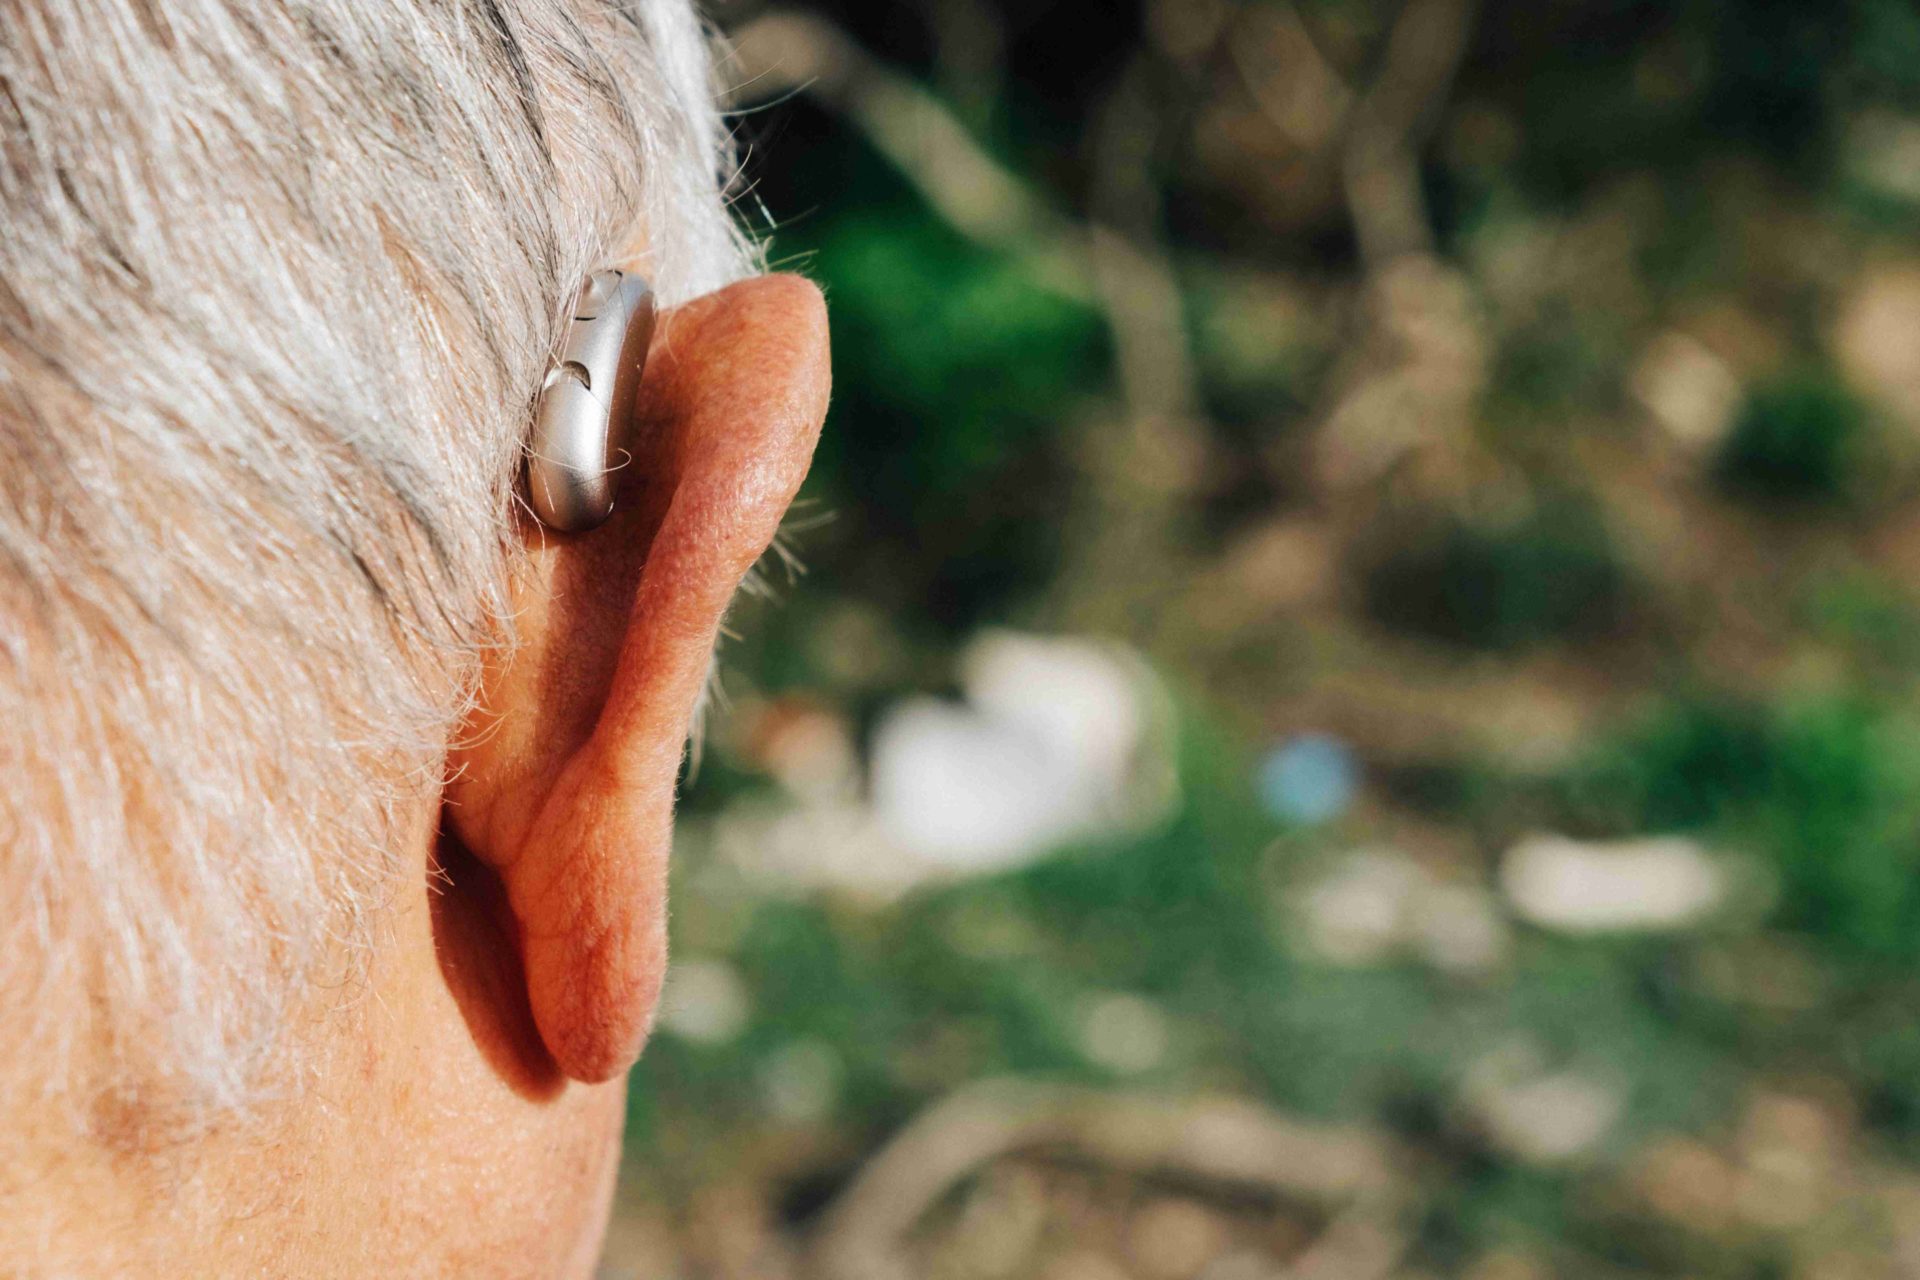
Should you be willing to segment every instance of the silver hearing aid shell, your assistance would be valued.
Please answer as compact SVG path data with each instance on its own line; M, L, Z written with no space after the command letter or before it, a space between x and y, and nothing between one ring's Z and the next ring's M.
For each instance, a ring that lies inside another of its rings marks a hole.
M618 472L629 460L634 403L654 323L654 299L649 285L636 275L610 270L593 274L583 285L575 301L568 333L556 367L549 373L541 391L526 463L527 500L542 523L561 532L582 532L600 525L612 512Z

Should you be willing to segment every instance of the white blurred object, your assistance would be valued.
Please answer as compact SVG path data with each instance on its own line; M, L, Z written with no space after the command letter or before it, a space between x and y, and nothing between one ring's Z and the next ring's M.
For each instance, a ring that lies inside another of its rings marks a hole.
M1411 903L1432 884L1426 873L1403 854L1391 849L1365 849L1346 856L1323 878L1308 887L1299 900L1307 943L1322 957L1340 964L1363 965L1382 961L1400 948L1410 935Z
M925 876L923 871L902 855L880 830L872 812L861 804L811 806L742 801L712 821L708 829L715 853L751 887L806 892L824 889L844 889L871 900L884 901L898 897ZM690 826L685 838L694 838Z
M1606 1136L1624 1110L1624 1099L1618 1090L1577 1070L1548 1070L1543 1055L1528 1042L1515 1042L1500 1047L1476 1062L1467 1074L1463 1100L1469 1113L1494 1145L1519 1159L1542 1165L1567 1164L1587 1154Z
M732 1041L744 1029L751 1008L746 990L734 968L722 961L696 958L676 959L669 970L667 984L660 1001L658 1019L660 1029L680 1039L701 1045L718 1045Z
M1694 924L1724 904L1730 888L1726 871L1696 841L1678 836L1611 842L1584 842L1557 835L1533 835L1522 840L1507 852L1500 871L1501 885L1516 915L1540 927L1572 933L1675 930Z
M1037 740L1019 726L993 721L966 707L917 698L893 708L875 730L872 765L873 802L883 831L907 850L933 862L964 870L983 870L1018 862L1033 849L1064 839L1089 824L1093 815L1071 763L1062 768L1051 757L1051 744Z
M1172 800L1172 768L1163 697L1142 663L1119 647L1082 639L1042 637L995 631L982 634L962 658L963 705L914 698L888 711L874 731L871 768L872 803L880 828L904 853L933 867L965 873L1016 865L1065 843L1129 828L1163 813Z
M1649 414L1676 440L1690 450L1705 451L1719 444L1731 425L1741 397L1741 382L1726 362L1696 338L1678 331L1661 334L1644 352L1631 375L1632 392Z
M1506 958L1509 929L1484 888L1438 881L1403 852L1389 848L1368 848L1350 854L1300 894L1297 909L1306 944L1323 959L1339 964L1359 966L1380 963L1409 952L1445 972L1464 975L1480 974L1495 968Z
M688 822L682 839L710 839L720 862L754 886L789 892L835 891L883 902L924 884L1020 865L1066 844L1140 829L1166 816L1177 798L1171 701L1144 662L1118 644L994 631L981 634L961 657L962 702L909 698L884 712L873 733L866 776L852 770L852 736L844 717L791 697L759 708L742 746L749 759L780 780L787 796L743 799L706 823Z

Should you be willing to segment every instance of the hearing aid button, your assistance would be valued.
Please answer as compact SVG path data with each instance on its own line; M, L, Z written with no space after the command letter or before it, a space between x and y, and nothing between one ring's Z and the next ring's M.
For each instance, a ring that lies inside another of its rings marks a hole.
M583 321L596 319L607 305L617 297L623 274L618 271L604 271L589 276L582 286L573 306L573 319Z

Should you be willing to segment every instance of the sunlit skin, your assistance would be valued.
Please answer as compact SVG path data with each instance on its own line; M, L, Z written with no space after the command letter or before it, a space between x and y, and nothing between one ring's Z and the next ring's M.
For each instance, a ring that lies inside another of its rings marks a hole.
M583 1083L609 1080L630 1067L648 1030L664 971L666 872L676 774L693 713L703 692L721 619L743 577L771 542L809 464L828 395L825 314L815 288L795 277L772 277L733 287L664 316L646 376L632 470L641 484L608 526L586 537L541 537L516 607L525 641L485 681L487 715L468 730L475 745L457 755L446 799L450 830L503 880L522 942L534 1020L560 1071Z
M593 1273L617 1167L626 1073L645 1043L665 969L666 877L676 776L724 613L743 576L767 547L807 471L829 392L826 319L818 290L793 276L746 281L663 314L648 361L632 458L613 519L588 535L556 535L527 520L530 562L514 597L516 645L484 674L480 714L449 737L447 784L413 815L404 878L393 889L362 991L314 993L289 1036L286 1059L309 1067L293 1101L267 1104L258 1120L152 1152L77 1145L57 1124L14 1115L0 1254L29 1274L550 1277Z

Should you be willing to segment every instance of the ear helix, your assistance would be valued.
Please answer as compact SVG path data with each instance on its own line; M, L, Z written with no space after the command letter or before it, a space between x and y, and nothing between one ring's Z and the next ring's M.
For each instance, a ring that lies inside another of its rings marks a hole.
M570 533L591 530L612 515L618 470L628 459L634 404L654 323L654 298L648 283L638 276L611 269L589 276L576 297L569 329L556 366L549 372L539 396L526 464L526 499L542 523L555 530Z

